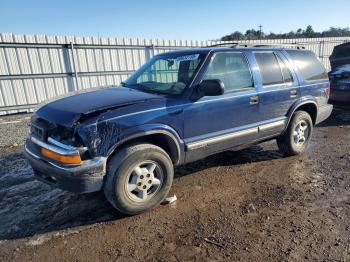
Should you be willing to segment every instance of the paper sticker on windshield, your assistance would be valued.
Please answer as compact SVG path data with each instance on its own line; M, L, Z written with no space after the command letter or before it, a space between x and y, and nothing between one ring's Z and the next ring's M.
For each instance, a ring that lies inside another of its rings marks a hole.
M177 63L178 62L185 61L189 61L198 59L199 55L200 54L192 54L194 55L189 55L183 56L176 58Z

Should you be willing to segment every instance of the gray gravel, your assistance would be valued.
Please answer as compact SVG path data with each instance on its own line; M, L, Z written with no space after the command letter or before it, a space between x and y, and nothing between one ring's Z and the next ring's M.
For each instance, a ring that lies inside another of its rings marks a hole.
M5 147L23 145L26 135L28 127L28 125L30 121L31 114L19 114L21 115L1 116L0 117L0 147Z

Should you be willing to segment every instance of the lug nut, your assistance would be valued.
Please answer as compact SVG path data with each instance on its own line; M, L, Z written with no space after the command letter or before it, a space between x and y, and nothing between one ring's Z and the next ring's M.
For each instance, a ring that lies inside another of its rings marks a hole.
M147 182L150 184L152 184L152 181L150 180Z
M143 189L146 189L147 188L145 184L143 187Z
M150 174L145 175L149 178L150 176Z
M138 182L137 185L140 186L142 185L141 182Z
M141 174L140 179L143 179L145 177L142 175Z

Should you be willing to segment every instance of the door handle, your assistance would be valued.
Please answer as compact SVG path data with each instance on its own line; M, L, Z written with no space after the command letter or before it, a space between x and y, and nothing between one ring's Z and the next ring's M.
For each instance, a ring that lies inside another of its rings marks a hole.
M293 90L291 91L290 92L290 97L292 98L296 98L297 96L297 90Z
M259 97L257 96L253 96L251 97L250 98L250 105L254 105L259 103Z

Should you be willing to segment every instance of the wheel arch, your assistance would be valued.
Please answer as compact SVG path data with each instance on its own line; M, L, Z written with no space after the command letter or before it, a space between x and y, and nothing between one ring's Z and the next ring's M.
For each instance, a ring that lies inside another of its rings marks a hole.
M297 103L289 110L287 119L288 119L286 124L285 129L287 129L291 120L293 116L296 111L303 111L307 112L310 116L314 126L316 123L318 110L316 101L312 100L309 100L305 101Z
M168 127L164 128L156 127L158 128L151 129L147 128L146 130L131 132L110 149L107 155L108 159L117 152L117 150L128 145L138 143L149 143L158 146L167 152L172 161L175 166L181 162L182 162L183 154L182 155L183 147L180 137L178 135L174 130L168 128Z

